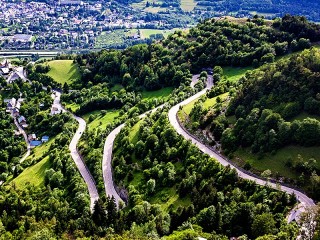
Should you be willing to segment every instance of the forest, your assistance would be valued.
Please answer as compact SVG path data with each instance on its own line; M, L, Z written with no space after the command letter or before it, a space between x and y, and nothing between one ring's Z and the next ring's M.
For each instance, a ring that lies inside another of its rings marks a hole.
M78 55L75 60L78 64L82 73L82 77L79 83L73 84L72 88L87 88L98 83L121 84L129 90L139 90L143 89L154 90L167 86L177 87L180 83L184 82L189 73L198 73L204 68L212 68L216 65L223 66L258 66L268 62L273 62L277 56L281 56L291 52L309 48L313 42L319 41L319 26L309 22L303 17L286 15L271 22L258 17L240 23L224 20L207 19L202 21L194 28L187 32L177 31L166 39L149 45L143 44L130 47L122 51L116 50L104 50L98 53L93 53Z
M223 70L217 66L214 70L217 79L222 78L215 88L208 93L208 97L218 96L217 103L207 108L202 105L207 99L200 99L194 106L189 116L192 123L188 125L194 129L207 129L213 136L212 145L220 143L224 154L232 156L237 149L247 149L251 152L261 157L268 153L275 154L278 150L290 145L308 147L319 147L320 125L318 116L320 108L319 93L320 89L319 72L319 66L320 56L317 47L310 50L306 50L300 54L296 54L287 59L280 60L275 63L264 66L256 70L247 72L243 78L233 86L228 86L229 82L223 79ZM316 180L319 173L319 169L316 163L317 159L299 160L288 159L285 166L300 175L299 181L294 183L307 189L314 198L319 199L318 190L319 184ZM231 96L228 101L222 101L219 95L228 91ZM302 119L295 119L298 115L303 113L307 115ZM251 169L250 164L245 164L244 168ZM309 187L306 183L312 183Z
M24 151L22 140L13 138L13 124L8 115L0 115L1 123L6 130L2 133L8 140L0 143L4 148L14 143L19 149L2 151L7 175L0 176L8 182L0 186L0 239L194 239L198 237L215 240L224 240L233 237L244 240L249 239L296 239L300 226L294 222L287 224L286 216L297 202L296 197L267 186L260 186L239 177L231 167L224 167L179 135L171 126L168 119L169 108L203 89L207 74L205 70L213 74L215 85L191 110L192 130L209 128L216 140L221 141L223 152L230 157L237 149L247 148L256 155L278 150L286 144L299 144L305 146L318 146L320 133L318 119L292 120L301 112L316 116L320 110L319 87L320 56L318 50L310 47L320 38L318 25L308 22L304 18L287 15L272 22L256 17L240 23L224 20L206 19L188 32L177 31L166 39L149 45L143 44L130 47L122 51L108 50L66 57L75 61L81 73L81 79L72 83L58 84L46 74L48 70L41 63L27 68L32 85L18 81L13 84L7 84L2 80L7 96L16 96L20 91L26 102L21 107L21 111L28 119L30 130L40 135L48 135L53 138L45 151L38 155L34 152L28 160L16 169L16 174L11 173L12 165ZM61 99L65 108L86 119L88 125L100 116L117 111L117 116L102 128L99 124L86 129L82 136L78 148L98 188L99 198L91 212L87 188L69 153L68 146L77 126L69 113L50 116L49 112L52 101L50 94L55 87L64 90ZM115 199L106 197L102 176L102 157L104 141L109 133L121 123L127 123L116 138L113 151L113 176L117 186L127 194L117 210ZM27 183L22 187L17 184L14 178L25 170L43 160L47 161L43 185L37 186ZM312 197L317 199L320 186L320 178L314 161L307 164L293 163L290 167L310 178ZM259 68L248 72L238 81L229 81L224 74L224 66ZM166 98L143 98L143 94L151 90L163 89L170 86L173 92ZM137 116L163 103L164 107L142 119ZM191 88L192 74L200 73L200 81ZM206 109L202 106L206 100L215 97L215 104ZM293 53L307 48L312 48L299 54Z
M293 238L294 225L286 227L283 221L286 208L295 202L295 198L271 189L257 186L251 182L245 181L237 177L235 171L228 168L221 168L217 162L200 153L198 149L178 135L168 122L166 110L159 111L140 122L132 121L120 133L115 144L115 155L113 159L114 175L119 186L124 186L128 191L129 196L128 203L130 210L128 216L127 223L134 221L146 227L150 221L156 222L154 232L161 236L175 230L184 223L199 225L205 233L213 233L230 236L240 236L245 234L251 238L267 234L278 234ZM150 205L151 210L159 204L167 210L161 216L153 215L154 219L146 214L145 206ZM131 137L132 127L136 124L140 124L136 135ZM178 193L178 200L172 201L172 191ZM155 202L155 198L158 199L153 206L150 202ZM165 206L167 201L173 203ZM259 224L265 224L269 225L262 227ZM283 231L275 231L276 228ZM264 203L259 202L264 199Z

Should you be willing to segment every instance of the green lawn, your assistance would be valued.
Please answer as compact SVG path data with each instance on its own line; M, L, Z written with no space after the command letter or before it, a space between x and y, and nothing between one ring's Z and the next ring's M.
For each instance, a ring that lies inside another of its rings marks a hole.
M51 164L48 156L44 157L45 158L42 157L45 152L49 149L51 144L53 143L55 138L51 138L48 142L41 145L32 149L31 155L27 158L30 159L40 159L42 160L37 163L27 168L18 176L13 180L17 187L21 189L25 187L26 182L28 182L36 186L42 186L44 185L45 177L45 171L50 168Z
M248 67L237 68L235 67L224 67L223 70L224 75L228 78L227 79L233 82L238 81L241 77L245 75L245 73L249 70L254 70L254 68L250 66Z
M150 38L150 35L155 34L164 34L162 35L166 38L167 36L175 31L175 29L167 30L151 29L140 29L140 34L142 39L149 38Z
M69 84L79 79L80 77L80 72L77 65L73 63L73 60L55 60L47 63L50 67L52 69L46 74L50 76L57 82L63 84L66 82Z
M190 198L179 198L179 196L175 187L170 187L172 188L164 188L160 191L156 192L150 199L150 203L153 204L160 204L162 209L165 211L168 211L170 206L173 205L173 209L177 209L180 205L185 207L190 205L192 203L191 202Z
M192 11L195 7L198 4L193 0L181 0L181 4L180 6L183 11Z
M155 7L151 6L144 9L145 12L154 13L158 13L160 11L165 11L166 9L167 8Z
M44 186L45 176L45 171L50 168L51 164L49 160L48 156L36 164L26 169L17 177L12 181L16 184L17 188L23 189L26 185L27 182L31 183L37 187L42 186Z
M141 10L146 7L147 0L143 0L139 2L135 2L129 5L131 5L131 7L133 7L135 9Z
M72 112L74 112L78 109L79 109L80 106L78 104L74 103L70 103L63 106L67 109L71 109Z
M135 144L138 140L138 133L140 126L142 122L142 120L141 120L135 124L131 129L129 135L129 139L131 143Z
M105 129L107 125L108 124L113 122L119 115L119 110L106 110L107 112L104 116L103 114L102 116L101 111L97 110L83 115L83 117L88 124L87 125L87 126L89 130L93 130L99 127L102 129ZM88 123L88 122L90 115L92 115L94 116L94 120L92 122Z
M173 87L167 87L154 91L143 91L142 94L142 99L152 100L155 99L159 99L163 98L167 99L169 95L170 95L173 90Z
M223 100L226 99L229 93L225 93L213 98L209 98L205 101L203 105L205 108L209 108L209 107L214 105L216 102L217 97L220 97L222 101ZM189 115L194 105L199 99L198 97L197 99L196 99L192 101L188 104L183 106L182 111L180 110L178 113L179 117L182 116L180 112L184 112L185 114Z
M228 91L227 93L222 94L216 97L210 98L209 98L205 101L203 105L205 109L206 108L207 109L212 106L216 104L217 103L216 99L217 101L217 97L221 97L220 98L223 102L229 95Z
M250 163L253 168L261 172L267 169L271 169L272 173L278 172L282 176L290 178L295 179L300 175L294 171L293 171L288 167L284 165L290 158L292 161L296 161L299 153L306 162L311 158L317 159L317 165L320 169L320 147L310 147L292 146L288 146L279 150L273 155L269 154L265 155L262 159L258 159L256 154L253 154L246 150L242 149L237 150L234 155L240 158L242 160L236 160L236 162L242 165L247 161Z

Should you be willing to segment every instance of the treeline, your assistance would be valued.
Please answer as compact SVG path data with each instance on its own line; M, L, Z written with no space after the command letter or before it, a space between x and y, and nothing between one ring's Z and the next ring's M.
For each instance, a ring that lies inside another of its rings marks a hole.
M254 152L269 152L289 144L297 144L303 146L319 146L320 123L315 119L306 119L302 121L296 120L292 122L289 121L303 111L312 114L319 114L320 101L319 97L320 89L320 84L318 71L320 59L319 51L315 48L309 51L305 51L301 54L292 56L289 60L284 60L268 66L262 69L246 75L246 79L242 81L242 86L237 93L235 98L231 102L227 111L227 115L236 115L237 122L229 134L233 133L237 140L234 146L251 147ZM227 151L232 146L226 142L224 145ZM229 137L223 140L231 139Z
M0 152L0 181L6 182L7 178L14 173L14 166L19 163L19 158L25 151L26 145L22 136L15 136L15 130L16 128L14 124L13 119L10 114L5 112L6 105L3 101L2 97L0 95L0 107L1 105L0 111Z
M197 0L197 5L195 9L196 11L202 9L197 6L201 5L206 7L211 6L213 7L209 10L214 10L216 14L230 15L239 17L251 15L253 11L254 12L262 13L268 18L273 18L277 16L282 16L288 13L295 15L304 15L309 19L316 22L320 20L320 15L317 10L320 6L319 2L311 0L291 0L255 1L245 0L241 1L233 0L211 1L207 1Z
M311 49L300 54L291 56L288 60L281 60L274 64L265 66L257 70L248 72L236 85L224 80L218 82L217 87L213 88L208 94L209 97L213 97L228 91L234 96L228 106L223 107L219 98L216 105L209 109L203 109L203 100L196 103L191 112L190 117L193 122L197 122L202 129L209 127L216 141L222 141L222 147L227 154L234 151L239 147L247 148L248 147L255 153L273 152L282 147L291 144L296 144L302 146L319 146L320 122L315 119L309 118L302 120L294 120L296 116L303 112L307 113L310 117L314 115L319 115L320 105L320 84L318 71L320 59L319 51L315 48ZM236 122L231 128L229 122L226 117L235 115Z
M145 235L152 231L157 236L169 235L173 230L191 230L194 224L200 226L202 230L215 236L219 235L223 239L223 234L229 237L240 236L246 234L251 238L267 234L284 235L289 239L294 237L296 229L289 233L288 229L295 227L283 222L287 207L292 205L295 201L295 197L264 187L257 186L253 183L238 178L236 172L229 167L223 168L214 160L203 154L188 141L179 136L168 122L166 110L161 110L139 122L139 130L135 136L130 137L132 128L137 122L131 120L116 138L113 162L114 176L118 185L126 188L129 194L128 205L129 209L126 221L127 226L135 223ZM172 195L171 191L177 191L179 195L177 202L169 205L166 210L161 210L159 203L165 204L167 201L171 202ZM191 202L186 205L182 202ZM150 204L151 201L158 204Z
M0 212L1 210L0 225L1 239L24 239L28 238L32 239L43 238L61 238L67 232L81 238L87 234L92 234L93 229L91 227L93 224L89 209L90 201L86 186L75 165L68 152L67 144L69 143L75 129L69 121L64 126L63 132L55 140L52 144L49 151L42 157L48 157L49 166L45 173L45 185L38 187L26 183L23 189L17 189L13 183L9 183L9 187L5 186L0 188L2 198L0 202Z
M121 101L125 100L128 97L133 97L134 101L129 103L129 102L122 106L119 112L119 116L114 121L109 123L105 128L99 126L94 129L89 129L83 134L78 147L81 154L84 158L86 163L96 182L97 186L99 192L104 194L104 185L102 177L102 158L104 142L108 134L116 127L127 120L135 117L159 105L164 103L163 99L159 100L158 99L150 100L141 99L141 94L136 94L132 92L127 92L123 89L111 93L118 96ZM173 91L167 104L172 105L181 101L198 91L203 89L204 85L202 81L199 81L193 89L189 85L183 85ZM88 89L88 91L82 90L85 92L84 96L89 96L93 98L96 94ZM106 110L101 110L101 116L108 114ZM105 84L99 84L92 88L100 89L99 86L105 86ZM87 110L91 112L94 108ZM89 123L92 119L89 116ZM102 89L106 90L107 88L103 87ZM190 78L187 82L191 82Z
M149 45L137 45L121 51L111 50L105 50L99 53L91 53L77 56L75 60L81 67L82 75L81 82L82 86L104 82L111 83L120 83L128 89L138 89L142 87L148 90L154 90L166 86L178 86L183 83L190 72L199 73L201 69L217 65L224 66L247 66L252 65L257 66L266 62L273 62L276 56L280 56L292 51L296 51L310 47L312 41L318 41L318 26L300 18L287 15L282 19L278 19L272 26L268 26L266 22L260 18L249 19L244 23L236 23L226 20L216 20L212 19L204 20L188 32L177 31L166 39L160 42ZM298 33L295 29L299 29Z

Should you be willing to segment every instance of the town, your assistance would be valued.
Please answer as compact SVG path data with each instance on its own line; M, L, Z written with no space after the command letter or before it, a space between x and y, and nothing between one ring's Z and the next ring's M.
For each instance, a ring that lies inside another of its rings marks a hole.
M172 0L164 2L157 0L150 1L142 0L113 1L103 0L92 1L86 0L82 1L76 0L47 0L21 1L3 0L0 9L0 50L9 50L14 51L29 50L74 51L78 52L106 48L112 48L123 49L129 46L142 43L149 43L153 40L161 39L178 29L188 29L194 26L203 19L215 17L219 18L228 15L245 18L258 14L270 19L282 16L287 13L296 14L300 12L309 13L306 17L314 21L320 21L320 13L314 10L320 8L320 3L304 4L294 1L285 1L281 4L276 5L272 3L259 4L259 11L252 11L257 7L250 1L239 3L229 4L225 0L212 2L201 0Z
M39 50L82 49L89 49L107 47L113 46L109 43L101 44L101 42L106 35L117 30L127 30L119 32L123 35L119 36L129 43L134 42L138 43L145 42L150 38L150 34L143 36L139 33L138 29L155 29L161 31L166 29L181 28L187 27L189 23L196 23L191 18L190 21L178 23L177 20L163 19L153 19L153 14L141 13L130 7L125 7L118 3L111 3L105 0L90 2L74 1L60 0L62 1L34 2L19 2L4 1L0 7L0 41L2 49L15 50L26 50L30 49ZM116 38L113 44L117 45L118 42ZM137 31L128 31L132 29Z

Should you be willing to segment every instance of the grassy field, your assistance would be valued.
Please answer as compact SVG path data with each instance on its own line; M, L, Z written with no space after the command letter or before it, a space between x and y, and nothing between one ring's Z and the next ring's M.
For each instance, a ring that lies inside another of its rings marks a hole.
M173 209L177 209L180 206L186 207L190 205L192 203L191 202L190 198L179 198L179 196L175 187L171 187L173 188L164 188L160 191L153 195L149 202L152 204L160 204L162 210L167 211L168 211L170 206L173 205Z
M194 105L199 99L199 98L192 101L188 104L183 106L182 111L181 109L178 113L179 118L182 120L184 119L184 116L182 115L186 114L189 115ZM213 98L209 98L203 103L204 108L208 108L213 105L217 103L216 102L217 97L220 97L222 101L228 97L228 93L225 93Z
M119 110L105 110L108 112L104 115L100 113L102 112L97 110L86 114L83 117L88 124L87 125L88 129L91 130L95 129L99 127L102 129L105 129L107 125L107 124L112 123L115 119L115 118L119 116ZM94 120L92 122L88 123L88 122L90 115L92 115L94 116Z
M46 157L36 164L26 169L17 177L12 181L16 184L17 188L23 189L26 185L27 182L36 186L36 187L43 186L44 186L45 176L45 171L50 168L51 164L49 160L49 157Z
M142 122L142 120L141 120L135 124L130 131L129 136L130 143L131 142L135 144L138 140L138 136L139 138L138 133L139 129Z
M212 97L214 98L209 98L205 101L203 105L206 109L216 104L217 102L217 97ZM227 93L222 94L218 96L223 102L229 95L228 91Z
M141 10L145 8L146 6L147 0L143 0L139 2L135 2L131 4L131 8L132 7L136 9Z
M166 9L167 8L155 7L150 6L150 7L145 8L144 10L145 12L154 13L158 13L160 11L165 11Z
M146 99L149 100L165 98L166 100L173 90L173 87L167 87L154 91L143 91L142 94L142 99Z
M317 165L320 169L320 147L310 147L292 146L288 146L279 150L273 155L269 154L265 155L262 159L258 159L256 154L253 154L248 151L244 149L240 149L236 151L234 155L242 160L235 160L238 164L243 165L246 161L250 163L253 168L261 172L267 169L271 169L272 173L278 172L282 176L290 178L295 179L300 175L289 168L285 165L289 158L292 161L296 161L299 153L306 162L311 158L317 159Z
M95 47L96 48L101 48L111 46L115 44L116 44L120 45L124 43L127 38L134 35L138 33L138 30L136 29L117 29L110 32L103 32L96 38Z
M36 147L32 150L31 155L27 158L30 159L40 159L42 160L37 163L27 168L18 176L13 180L17 187L22 189L26 186L26 182L28 182L36 186L42 186L44 185L45 177L45 171L50 168L51 164L48 156L43 158L42 157L45 152L49 149L50 145L54 142L54 138L51 138L48 142Z
M183 11L192 11L195 7L198 4L193 0L181 0L181 4L180 6Z
M162 35L166 38L169 34L173 33L176 29L167 30L153 29L140 29L140 34L142 39L150 38L150 35L155 34L164 34Z
M73 63L73 60L56 60L46 63L50 66L51 70L46 74L53 78L56 82L63 84L66 82L69 84L76 80L80 78L80 72L77 65Z
M63 106L67 109L71 109L72 112L75 112L79 107L79 105L75 103L69 103L71 104L66 104Z
M254 68L250 66L250 67L239 68L231 67L224 67L223 70L224 75L228 78L227 79L233 82L237 81L242 77L243 77L248 70L253 70Z

